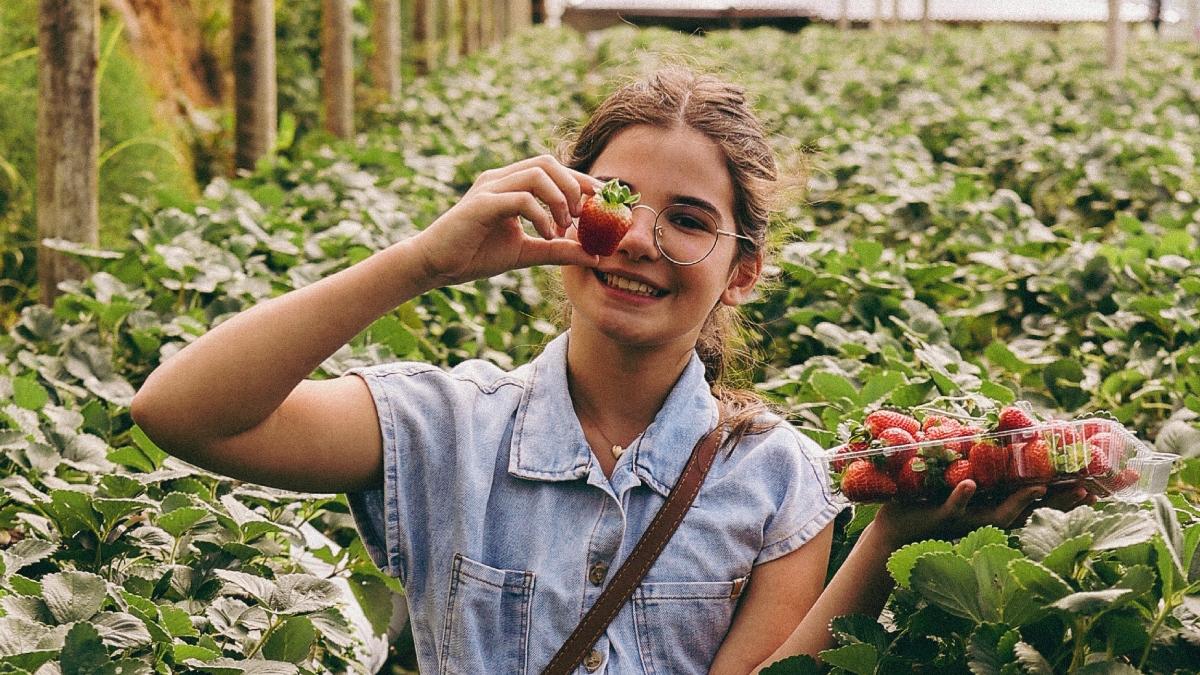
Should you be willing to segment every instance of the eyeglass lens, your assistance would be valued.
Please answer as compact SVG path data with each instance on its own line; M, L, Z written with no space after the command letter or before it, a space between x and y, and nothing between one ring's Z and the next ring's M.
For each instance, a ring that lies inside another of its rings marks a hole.
M659 247L664 255L675 262L683 264L692 264L704 259L715 247L718 238L716 221L710 213L697 207L681 204L677 204L668 207L659 214L656 221L655 234Z

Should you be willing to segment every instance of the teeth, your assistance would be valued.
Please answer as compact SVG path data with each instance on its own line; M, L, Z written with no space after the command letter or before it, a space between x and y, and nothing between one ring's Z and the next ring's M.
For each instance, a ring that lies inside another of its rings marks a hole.
M603 273L603 280L607 285L640 295L655 296L658 294L654 288L643 283L621 277L613 274Z

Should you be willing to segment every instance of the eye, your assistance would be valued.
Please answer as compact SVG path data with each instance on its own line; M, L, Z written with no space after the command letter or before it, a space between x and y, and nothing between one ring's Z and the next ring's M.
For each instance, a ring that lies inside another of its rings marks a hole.
M683 229L694 230L708 230L712 229L710 222L705 218L697 216L682 210L675 210L670 215L670 221L673 226Z

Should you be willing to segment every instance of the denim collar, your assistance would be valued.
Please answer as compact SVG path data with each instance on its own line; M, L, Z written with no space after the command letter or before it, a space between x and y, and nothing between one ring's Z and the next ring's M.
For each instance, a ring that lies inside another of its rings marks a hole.
M510 451L508 473L521 478L543 481L563 481L584 478L589 475L593 457L570 399L567 378L567 349L569 334L567 330L551 341L540 355L527 365L526 385L517 410ZM619 460L614 475L627 462L633 462L633 473L664 497L680 475L693 447L703 435L715 425L718 417L718 406L704 377L704 366L694 351L689 361L651 424Z

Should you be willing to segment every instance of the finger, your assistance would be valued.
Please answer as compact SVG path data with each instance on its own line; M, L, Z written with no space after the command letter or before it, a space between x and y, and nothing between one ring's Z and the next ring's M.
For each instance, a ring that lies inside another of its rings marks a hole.
M1008 527L1022 524L1032 513L1035 507L1035 502L1046 494L1046 486L1032 485L1016 491L1007 497L995 510L992 515L995 523L1003 527Z
M942 509L945 517L954 518L961 518L966 512L968 504L978 488L976 484L973 480L969 479L961 482L955 487L943 505Z
M516 192L505 192L489 195L487 203L492 207L494 213L504 218L521 216L530 221L541 236L546 239L554 239L556 230L556 225L551 214L545 210L531 193L522 191Z
M1062 486L1057 486L1050 490L1043 502L1043 505L1063 511L1068 511L1085 502L1088 496L1086 488L1082 483L1070 483Z
M557 227L553 233L561 235L571 223L571 204L557 183L540 167L534 166L496 181L488 188L496 193L525 191L532 194L549 208Z
M518 267L528 267L538 265L576 265L588 267L597 267L600 263L599 256L586 253L577 241L560 238L548 241L530 237L526 240L518 256Z
M604 184L587 174L570 169L548 154L537 158L538 164L557 185L566 198L570 215L578 217L584 195L594 194Z

